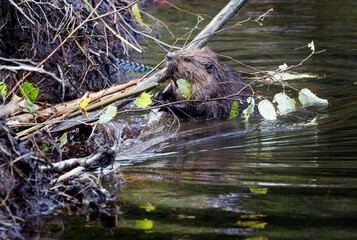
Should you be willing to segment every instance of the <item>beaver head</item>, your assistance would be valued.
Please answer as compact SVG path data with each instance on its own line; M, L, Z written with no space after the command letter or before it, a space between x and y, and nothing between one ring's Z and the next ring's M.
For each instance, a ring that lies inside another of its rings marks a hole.
M191 102L172 105L166 107L178 115L184 115L192 117L217 118L230 116L230 110L235 99L239 99L244 104L239 107L247 108L247 97L251 96L252 92L246 85L237 71L230 67L219 62L215 54L207 48L197 50L182 50L168 53L165 62L169 73L172 77L170 82L163 92L157 96L161 96L157 100L164 101L168 100L172 102L185 100L177 86L176 79L186 79L191 85L191 94L188 100L199 100Z
M225 78L223 69L216 56L212 51L205 47L201 49L197 50L180 50L175 52L171 52L167 54L165 61L166 66L169 70L170 74L177 78L181 78L185 79L192 84L197 84L202 85L211 84L218 81L222 80Z

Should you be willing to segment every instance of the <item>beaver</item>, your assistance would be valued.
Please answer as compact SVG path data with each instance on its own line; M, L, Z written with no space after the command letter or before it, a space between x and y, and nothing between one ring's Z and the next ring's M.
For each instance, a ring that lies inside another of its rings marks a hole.
M239 73L232 68L219 62L217 57L208 47L197 50L182 50L168 53L165 60L165 64L167 68L171 79L164 91L155 95L156 100L162 102L172 102L185 100L178 88L176 81L178 79L186 79L191 85L191 95L188 99L194 101L170 105L160 110L169 111L168 108L182 118L225 118L229 117L232 105L235 100L240 100L239 109L244 109L248 106L247 102L247 98L252 95L252 91L243 80Z

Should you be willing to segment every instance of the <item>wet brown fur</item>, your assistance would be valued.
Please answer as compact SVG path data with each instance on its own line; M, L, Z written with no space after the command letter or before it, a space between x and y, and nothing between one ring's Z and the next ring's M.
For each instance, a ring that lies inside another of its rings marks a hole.
M253 94L250 89L243 81L240 75L232 68L220 63L214 53L207 48L196 50L182 50L175 52L169 53L166 58L166 65L173 79L162 93L162 100L167 100L171 102L176 101L185 100L179 90L175 81L180 78L185 79L191 84L191 93L190 100L203 100L198 102L193 102L182 104L176 104L169 107L180 115L184 115L192 117L214 118L229 117L231 107L235 99L241 99L240 108L246 108L246 99ZM230 99L206 101L210 99L226 97ZM231 96L239 93L241 93L237 96Z

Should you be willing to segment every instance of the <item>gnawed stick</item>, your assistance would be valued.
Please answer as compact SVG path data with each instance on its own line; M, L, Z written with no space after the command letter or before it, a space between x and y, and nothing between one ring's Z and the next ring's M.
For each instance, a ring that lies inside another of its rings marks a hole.
M217 31L223 27L239 10L248 0L231 0L211 21L194 39L187 47L187 49L199 49L203 47L214 35ZM143 79L139 82L137 87L141 87L145 85L145 84L149 84L153 82L158 82L158 84L162 80L168 75L166 67L161 70L153 75L152 75L147 78Z
M27 113L12 117L6 120L6 125L10 127L14 127L23 126L24 123L35 123L33 122L39 123L43 122L51 118L56 118L66 113L70 112L79 108L79 103L81 102L81 98L79 98L65 103L61 103L51 107L38 111L34 114ZM115 85L111 87L98 92L92 93L88 95L90 99L89 105L95 103L99 101L103 101L108 98L109 98L117 93L135 85L139 79L135 79L130 81L127 83L119 85Z

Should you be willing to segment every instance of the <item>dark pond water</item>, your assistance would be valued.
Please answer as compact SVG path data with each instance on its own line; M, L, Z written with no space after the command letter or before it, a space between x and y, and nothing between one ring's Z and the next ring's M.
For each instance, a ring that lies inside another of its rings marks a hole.
M179 131L158 139L159 132L146 142L142 142L129 153L116 159L127 182L115 194L119 213L112 228L105 227L96 221L87 221L83 216L65 217L48 225L42 237L69 239L248 239L252 240L271 239L357 239L357 31L357 0L336 1L324 0L278 0L254 1L250 0L230 24L249 17L254 18L274 7L274 12L265 18L263 27L253 23L244 24L240 30L223 33L211 40L208 46L217 53L227 55L261 70L272 70L284 63L297 64L309 54L308 48L294 50L314 40L317 50L326 49L325 53L314 56L297 70L317 74L324 78L292 80L290 84L297 88L309 88L320 97L328 99L330 104L327 108L313 108L301 109L286 117L281 117L276 121L267 121L257 117L246 123L237 120L227 121L210 121L182 122ZM195 26L196 18L167 7L159 7L147 11L165 22L178 37L187 32L187 28ZM203 12L214 16L228 1L196 0L175 1L179 7L195 12ZM146 64L158 62L165 56L159 47L146 54ZM318 125L305 127L293 124L308 122L318 116ZM268 96L282 88L272 86L269 91L263 87L260 94ZM238 63L222 58L222 62L238 69L243 69ZM163 40L173 44L172 39L162 30Z

